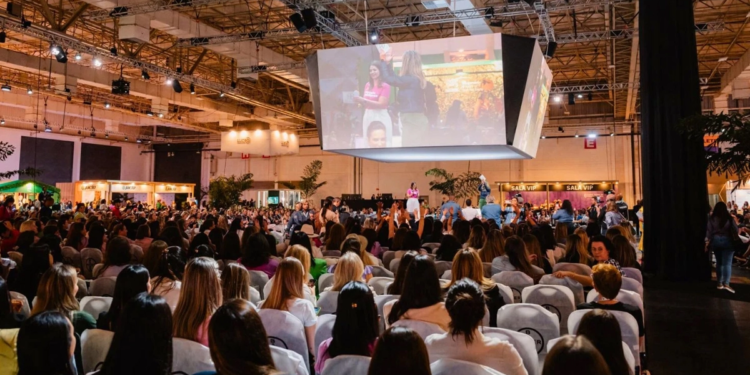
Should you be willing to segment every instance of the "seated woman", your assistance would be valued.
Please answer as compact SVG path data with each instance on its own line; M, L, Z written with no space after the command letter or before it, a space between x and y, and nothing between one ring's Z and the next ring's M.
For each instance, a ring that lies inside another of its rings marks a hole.
M589 265L593 262L593 258L589 256L589 254L583 240L580 236L575 234L568 236L565 245L565 255L559 262L572 263L576 263Z
M524 273L533 279L535 283L545 274L544 270L531 264L530 257L526 250L525 244L523 240L516 236L512 236L506 239L505 248L506 255L494 259L492 263L493 267L501 271L519 271Z
M441 242L439 247L435 252L436 260L447 261L452 261L453 258L458 251L464 247L459 240L455 236L451 235L444 235Z
M221 275L221 283L224 302L237 298L243 299L247 301L254 302L260 301L260 293L250 286L251 281L249 272L241 265L237 263L229 263L223 268Z
M531 264L544 270L545 274L551 274L553 269L553 268L545 254L541 253L541 246L539 242L537 237L530 233L524 235L522 239L525 245L527 252L530 257Z
M11 329L20 328L21 324L26 317L20 313L21 304L17 303L22 301L12 300L9 292L8 283L0 276L0 329Z
M430 363L445 358L460 360L487 366L507 375L528 375L520 355L512 345L506 341L485 336L479 331L485 312L484 293L478 284L469 279L462 279L452 285L448 291L445 304L451 318L450 330L443 334L434 334L429 336L424 340L430 357Z
M266 273L269 278L273 277L280 261L271 255L276 252L271 250L271 246L263 233L259 233L261 232L250 235L247 241L243 241L242 252L242 257L238 261L250 271L256 270Z
M144 264L152 278L151 282L153 294L161 296L166 300L172 310L175 310L178 302L182 285L181 279L182 279L185 269L184 253L180 247L176 246L167 247L167 243L160 240L153 242L146 252L144 258Z
M431 375L429 358L424 341L417 333L410 329L405 327L391 327L383 333L381 337L377 340L367 375L401 374L418 375Z
M18 374L41 374L76 375L77 371L74 356L76 344L73 327L66 314L59 311L45 311L34 315L25 321L18 332L16 347L17 352Z
M629 366L624 355L622 341L620 326L615 316L607 311L600 309L596 309L585 314L580 321L576 334L587 338L601 354L608 365L611 375L633 375L633 371Z
M621 267L637 268L641 271L641 267L637 260L636 252L631 243L625 236L619 235L612 240L613 247L610 256L619 263Z
M124 307L110 347L101 370L91 375L111 375L144 374L169 375L172 371L172 315L169 306L162 297L145 293L140 293L126 303Z
M315 307L317 304L315 282L308 270L312 268L311 263L310 254L306 249L299 245L295 245L288 248L285 254L285 257L291 257L299 260L305 270L303 277L303 291L306 299L310 300ZM267 284L267 288L271 288Z
M467 242L465 247L471 248L475 250L479 250L483 247L486 240L486 237L484 229L481 225L474 225L471 229L470 235Z
M278 374L275 367L266 331L258 314L249 302L239 299L235 299L227 302L216 311L209 326L210 348L211 357L216 367L216 371L209 371L201 372L194 375L239 374L267 375Z
M114 236L107 242L107 251L104 253L103 266L97 273L93 275L96 278L115 277L129 264L131 260L130 245L126 238L121 236Z
M347 284L352 281L363 282L364 280L363 272L364 267L360 258L352 253L350 252L343 255L339 260L336 268L334 272L334 281L332 287L328 290L336 292L340 291Z
M641 309L639 307L619 302L616 298L620 290L622 283L622 277L620 272L611 264L604 263L593 266L593 272L592 279L594 288L602 298L598 301L587 303L579 304L576 309L600 309L626 312L633 316L638 324L639 332L639 337L644 335L643 317Z
M147 269L142 265L128 265L119 274L116 281L113 299L109 310L100 314L97 318L97 328L111 331L115 331L124 306L134 297L142 292L151 293L151 288L150 277Z
M11 280L11 291L15 291L24 295L30 303L36 297L41 278L53 264L53 258L49 246L45 245L34 245L23 256L24 261L17 274L15 280Z
M174 336L197 342L208 347L208 327L212 314L222 303L223 299L220 279L218 273L218 264L213 259L198 257L189 261L185 270L179 301L174 312Z
M80 306L75 297L78 290L78 280L76 271L72 266L56 263L42 276L37 292L36 299L31 312L31 316L39 314L45 311L56 311L61 313L68 317L73 325L76 333L81 334L87 329L91 329L96 328L96 320L88 313L80 310Z
M151 244L153 242L153 238L151 238L150 228L148 224L143 224L138 227L136 234L135 244L139 246L143 249L147 249Z
M406 275L406 273L411 263L419 253L415 251L407 251L402 257L399 264L394 280L388 288L386 293L389 295L400 295L403 289L403 285Z
M361 282L353 281L348 283L339 291L336 318L332 333L332 337L322 342L319 346L314 370L318 373L322 373L327 360L342 355L350 355L371 356L379 333L378 314L373 295L367 285Z
M496 320L497 312L504 304L498 285L490 279L484 277L483 266L478 254L474 250L465 249L458 252L453 260L451 273L452 279L445 289L447 290L461 280L466 278L475 282L481 287L489 314L490 327L496 327Z
M589 245L589 251L593 256L593 261L589 261L594 264L612 264L621 273L621 269L620 265L616 260L611 258L610 254L613 248L612 243L605 236L597 235L591 238ZM585 286L593 287L592 277L581 275L570 271L556 271L553 275L558 278L570 277Z
M310 274L316 282L322 274L327 272L327 264L322 253L319 248L315 247L307 234L300 231L292 234L290 239L289 246L292 247L296 245L299 245L303 247L309 252L311 260L311 267L309 271Z
M305 333L307 340L309 353L314 353L314 340L317 317L315 313L313 304L308 300L304 298L303 285L305 272L300 261L289 256L281 261L277 269L277 276L269 294L261 307L263 309L272 309L286 311L297 317L305 328Z
M505 240L499 230L493 229L488 232L485 242L478 253L482 262L485 263L490 263L496 258L505 255L504 246L505 248Z
M611 375L606 361L593 344L583 336L565 336L550 350L545 359L542 375Z
M398 300L388 302L384 307L383 316L387 317L386 328L400 319L416 320L435 324L445 331L449 330L450 317L442 300L442 292L434 262L428 255L418 255L411 263L406 273L401 295Z
M370 280L373 277L372 272L372 265L367 265L361 254L361 245L358 239L350 238L345 240L342 244L341 251L341 255L342 259L346 253L351 252L359 258L363 265L363 270L362 279L366 282ZM328 273L334 273L339 263L336 263L328 268ZM341 262L341 258L339 258L339 262Z
M362 259L365 266L382 266L382 261L371 254L367 250L368 242L367 238L361 235L355 234L348 234L345 241L342 245L342 249L345 245L347 239L353 239L358 241L360 245L360 249L359 254Z

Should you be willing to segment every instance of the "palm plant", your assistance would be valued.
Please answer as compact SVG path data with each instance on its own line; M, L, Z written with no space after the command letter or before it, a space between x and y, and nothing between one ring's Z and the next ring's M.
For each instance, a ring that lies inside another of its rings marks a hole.
M237 177L233 175L228 177L218 177L211 180L209 186L208 193L211 204L214 208L228 208L239 203L240 197L244 191L251 189L253 181L252 178L254 174L248 173Z
M434 168L425 172L425 176L431 176L436 179L430 182L430 191L436 191L447 196L455 196L457 199L474 196L478 193L477 188L481 182L480 177L481 173L469 171L456 176L443 169L438 168Z

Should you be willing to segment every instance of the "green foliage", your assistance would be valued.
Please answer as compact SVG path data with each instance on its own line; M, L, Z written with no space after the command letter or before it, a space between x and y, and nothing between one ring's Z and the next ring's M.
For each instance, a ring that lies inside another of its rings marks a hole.
M705 151L706 168L710 174L716 173L734 179L736 189L745 183L750 176L750 122L747 117L737 114L722 114L700 115L692 116L682 121L679 128L680 132L690 139L703 141L704 136L716 137L706 148L718 149L720 152Z
M42 170L29 167L29 168L4 172L0 172L0 179L9 179L16 175L23 176L27 176L33 178L39 176L42 172ZM7 142L0 142L0 161L4 161L11 155L15 152L15 147Z
M218 177L210 181L208 192L212 207L217 208L228 208L239 203L242 193L252 187L253 179L252 181L253 174L248 173L237 177L233 175L229 177Z
M438 168L434 168L425 172L425 176L431 176L435 178L430 184L430 190L439 192L444 195L449 196L454 196L459 199L476 195L478 192L477 188L481 182L480 177L481 173L471 171L465 172L457 177L443 169Z
M293 183L283 184L288 187L300 190L302 199L309 200L316 192L321 187L328 183L325 181L318 183L317 181L321 173L323 163L319 160L314 160L304 168L300 183L296 187Z

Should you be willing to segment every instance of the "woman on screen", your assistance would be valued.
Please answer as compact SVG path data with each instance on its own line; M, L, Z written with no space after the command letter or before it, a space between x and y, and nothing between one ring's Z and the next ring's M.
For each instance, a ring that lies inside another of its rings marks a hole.
M367 147L370 148L385 148L390 138L387 135L387 128L382 122L378 121L373 121L367 127L366 131Z
M402 136L402 145L407 147L414 146L421 146L429 144L429 122L425 112L425 90L427 83L422 69L421 56L415 51L411 50L404 52L401 68L398 77L387 65L393 57L388 54L383 55L384 60L380 64L383 81L399 88L397 96L399 119L401 124Z
M363 118L363 133L368 134L369 128L375 121L384 124L386 145L377 147L390 147L392 136L392 123L388 108L391 88L390 85L382 81L381 67L379 61L374 61L369 68L369 82L365 84L363 95L361 97L358 92L352 100L364 106L365 110Z
M415 182L412 182L409 189L407 191L407 197L408 199L406 205L407 211L410 215L414 214L415 215L414 220L420 220L419 209L419 191L417 187ZM417 213L415 214L415 210Z

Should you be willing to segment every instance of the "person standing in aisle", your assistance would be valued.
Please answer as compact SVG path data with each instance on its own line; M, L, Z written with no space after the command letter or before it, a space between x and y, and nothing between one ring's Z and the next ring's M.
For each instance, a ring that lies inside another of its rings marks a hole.
M479 195L479 207L480 211L487 203L486 200L491 191L491 189L489 185L486 180L486 176L482 175L480 177L481 182L479 186L478 185Z

